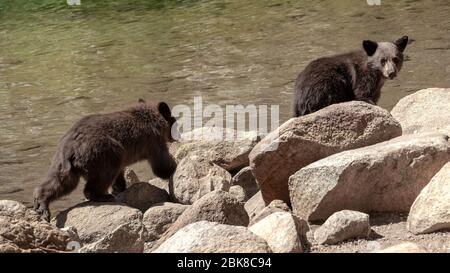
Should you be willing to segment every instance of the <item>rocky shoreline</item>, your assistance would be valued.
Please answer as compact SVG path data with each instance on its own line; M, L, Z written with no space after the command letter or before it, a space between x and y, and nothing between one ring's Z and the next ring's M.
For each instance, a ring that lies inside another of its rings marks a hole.
M61 212L48 224L33 211L16 201L0 200L0 252L144 252L148 253L189 252L241 252L264 253L339 252L450 252L450 89L431 88L419 91L400 100L391 113L379 107L356 101L332 105L310 115L291 119L265 137L250 132L234 141L221 141L224 131L217 128L204 128L190 133L197 134L194 140L171 146L171 151L178 162L177 172L169 182L157 178L143 183L131 169L125 175L129 188L117 197L117 202L105 203L85 202Z

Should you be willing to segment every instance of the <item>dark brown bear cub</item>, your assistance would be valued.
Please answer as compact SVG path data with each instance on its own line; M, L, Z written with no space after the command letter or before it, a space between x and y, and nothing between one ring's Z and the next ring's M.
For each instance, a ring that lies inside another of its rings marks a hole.
M73 191L82 177L87 181L83 192L87 199L100 202L113 201L116 194L125 190L126 186L123 174L125 167L142 160L148 160L155 175L161 178L166 179L173 175L177 166L175 161L168 151L167 142L174 141L171 132L172 127L176 120L172 115L169 106L163 102L156 104L140 100L137 104L125 110L107 114L98 114L87 116L76 122L70 130L62 137L57 151L54 156L45 181L35 190L34 201L34 209L47 220L50 220L49 203ZM113 196L108 191L111 185L113 190Z
M374 104L378 102L381 89L386 80L395 78L402 66L403 62L403 52L407 46L408 40L408 36L404 36L394 42L377 42L366 40L362 43L363 49L354 52L322 58L312 61L299 75L295 83L293 113L294 117L305 115L314 112L332 104L354 100L359 100Z

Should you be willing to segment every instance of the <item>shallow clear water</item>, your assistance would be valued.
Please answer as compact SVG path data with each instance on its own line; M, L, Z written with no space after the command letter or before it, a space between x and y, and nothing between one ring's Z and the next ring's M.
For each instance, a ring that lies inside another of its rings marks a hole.
M231 104L280 104L280 124L290 116L293 81L304 66L314 58L359 48L362 39L393 40L407 33L413 41L406 50L406 62L398 78L387 83L382 90L380 105L390 110L402 96L425 87L450 87L450 55L450 6L447 0L381 0L381 6L370 6L364 1L307 0L303 1L286 0L166 1L123 0L107 1L81 0L81 7L68 7L63 0L0 0L0 199L14 199L27 203L31 201L32 190L44 176L60 136L74 121L87 114L117 110L141 97L167 101L170 105L193 104L193 96L202 96L204 103ZM80 186L77 192L52 205L58 209L66 207L82 199ZM147 166L141 164L135 167L143 181L152 175Z

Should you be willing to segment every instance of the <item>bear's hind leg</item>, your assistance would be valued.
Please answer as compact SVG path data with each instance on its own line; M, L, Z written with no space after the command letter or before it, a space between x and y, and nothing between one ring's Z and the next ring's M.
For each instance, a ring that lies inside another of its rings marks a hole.
M115 197L116 196L120 193L126 190L126 181L124 175L124 171L122 170L116 178L112 186L112 193Z
M74 190L78 184L80 178L79 174L71 170L65 173L58 172L58 171L52 172L51 171L47 177L46 181L36 188L34 195L34 210L46 220L50 221L50 216L49 204L60 197L64 196L68 194Z

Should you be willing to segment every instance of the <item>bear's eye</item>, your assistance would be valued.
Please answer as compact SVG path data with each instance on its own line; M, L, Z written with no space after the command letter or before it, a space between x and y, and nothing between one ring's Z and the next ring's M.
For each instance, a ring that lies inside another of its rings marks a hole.
M380 62L381 62L381 65L385 65L387 60L384 58L382 58Z
M395 57L392 59L395 64L398 64L400 60L398 59L400 58Z

